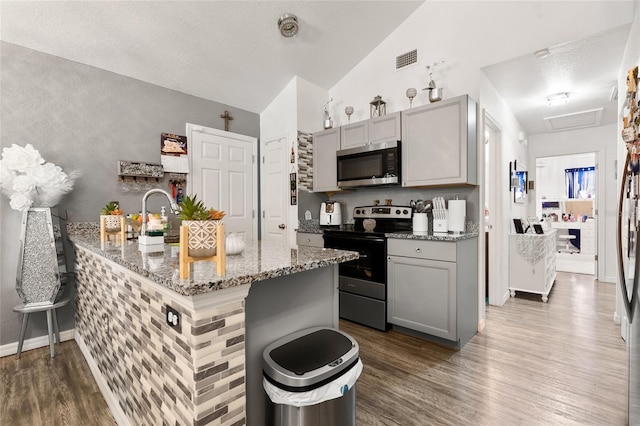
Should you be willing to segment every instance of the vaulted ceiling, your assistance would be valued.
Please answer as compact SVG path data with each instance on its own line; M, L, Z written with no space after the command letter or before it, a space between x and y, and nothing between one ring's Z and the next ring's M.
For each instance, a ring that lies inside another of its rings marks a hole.
M329 90L422 5L423 1L335 1L0 1L0 40L12 43L260 114L295 75ZM550 131L542 118L607 107L602 117L602 123L615 121L616 102L612 94L630 26L618 22L611 29L586 38L548 47L551 55L541 59L530 53L482 68L485 73L529 134ZM282 38L277 27L278 18L285 13L297 14L300 32L293 38ZM553 92L571 91L568 104L550 109L544 98ZM547 34L551 32L566 33L567 28L540 28ZM500 14L500 2L486 2ZM581 25L577 16L566 25Z

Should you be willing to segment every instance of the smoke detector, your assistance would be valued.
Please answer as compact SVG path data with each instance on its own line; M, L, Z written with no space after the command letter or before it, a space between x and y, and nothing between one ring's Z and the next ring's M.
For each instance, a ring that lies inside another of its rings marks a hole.
M289 38L295 36L299 29L297 18L294 14L285 13L279 18L278 23L278 27L283 37Z

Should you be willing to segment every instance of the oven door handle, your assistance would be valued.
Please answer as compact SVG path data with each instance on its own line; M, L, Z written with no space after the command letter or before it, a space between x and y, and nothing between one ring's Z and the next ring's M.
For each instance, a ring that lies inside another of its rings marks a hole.
M327 240L344 241L346 240L351 241L355 241L372 242L383 243L385 242L385 238L381 237L360 237L356 236L340 237L328 236L324 235L325 243Z

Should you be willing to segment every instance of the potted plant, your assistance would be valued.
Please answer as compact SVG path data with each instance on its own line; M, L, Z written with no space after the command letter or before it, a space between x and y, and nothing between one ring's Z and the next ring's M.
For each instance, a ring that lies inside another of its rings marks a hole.
M217 233L218 225L222 225L222 219L226 213L212 208L207 208L203 202L197 199L197 195L185 196L180 203L180 217L182 225L187 227L188 231L188 255L192 257L210 257L216 255L217 237Z
M121 228L121 221L124 213L119 207L118 203L113 201L106 204L103 208L101 212L101 224L104 220L106 231L119 231Z

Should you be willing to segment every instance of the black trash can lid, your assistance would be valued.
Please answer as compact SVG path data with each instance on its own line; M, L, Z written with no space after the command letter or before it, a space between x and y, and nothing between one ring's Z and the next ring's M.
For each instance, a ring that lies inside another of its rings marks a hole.
M341 357L349 351L352 347L352 341L345 336L330 329L321 329L293 340L272 350L270 353L271 358L279 365L288 370L293 372L298 375L302 375L309 372L317 369Z
M323 384L340 375L357 361L359 354L359 349L356 341L347 334L335 329L329 328L316 327L291 334L269 345L263 352L263 361L264 373L271 382L284 388L303 388L308 390L310 386Z

